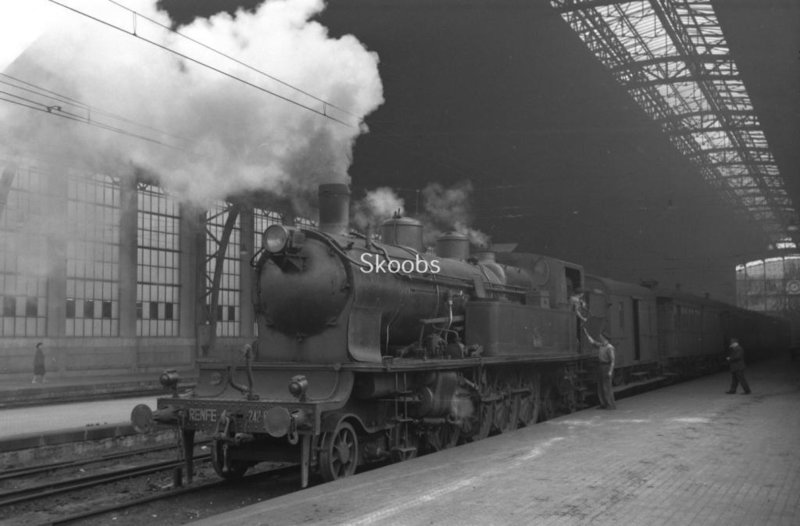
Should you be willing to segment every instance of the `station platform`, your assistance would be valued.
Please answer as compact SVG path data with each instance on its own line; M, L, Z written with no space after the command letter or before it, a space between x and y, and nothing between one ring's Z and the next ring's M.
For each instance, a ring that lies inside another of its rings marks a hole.
M31 384L29 380L4 380L0 385L0 470L7 466L36 461L51 461L75 451L85 451L93 447L99 448L141 441L129 420L131 411L137 404L144 403L155 408L157 396L168 396L158 379L159 375L150 373L146 375L130 375L114 377L53 378L44 383ZM180 390L193 387L195 380L184 374Z
M720 373L620 400L616 411L589 409L495 437L353 476L195 522L195 526L324 524L355 525L520 525L695 525L800 525L800 364L786 359L749 366L746 373L753 391L752 395L728 395L729 373Z
M130 412L139 402L155 407L156 396L120 399L0 410L0 471L7 467L38 461L54 461L78 452L109 448L113 444L124 447L125 443L146 442L149 437L137 433L129 421Z
M99 377L95 376L81 377L60 377L48 378L45 383L31 383L31 379L3 379L0 383L0 410L9 408L68 403L95 400L106 400L116 398L164 394L164 389L159 382L159 374L155 373L148 374ZM195 380L190 373L182 373L181 385L189 387L193 385Z

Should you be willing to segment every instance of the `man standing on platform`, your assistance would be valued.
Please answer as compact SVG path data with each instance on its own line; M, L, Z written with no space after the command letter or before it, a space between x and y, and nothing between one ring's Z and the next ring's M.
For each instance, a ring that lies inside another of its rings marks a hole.
M45 376L46 372L45 365L45 357L42 349L43 343L39 341L36 345L33 366L33 370L34 374L32 383L42 383L46 382Z
M750 394L751 390L744 376L745 365L744 358L744 351L739 343L737 338L731 338L731 342L729 348L729 354L726 358L730 366L731 376L731 382L730 389L725 393L730 394L735 394L740 382L745 394Z
M616 409L612 386L615 358L615 349L608 340L605 335L601 334L598 340L594 339L584 327L584 331L590 343L598 349L598 374L597 383L599 406L600 409Z

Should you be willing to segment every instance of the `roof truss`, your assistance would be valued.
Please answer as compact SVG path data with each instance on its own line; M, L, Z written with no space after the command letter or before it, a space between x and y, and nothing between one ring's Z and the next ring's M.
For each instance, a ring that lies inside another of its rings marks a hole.
M798 215L786 190L781 176L710 1L676 0L551 0L551 4L647 114L659 124L674 146L696 166L702 177L732 203L744 209L761 224L773 246L797 241Z

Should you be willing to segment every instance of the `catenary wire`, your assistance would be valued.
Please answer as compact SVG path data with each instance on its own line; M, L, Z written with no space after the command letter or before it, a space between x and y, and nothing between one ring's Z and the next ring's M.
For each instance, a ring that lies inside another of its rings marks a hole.
M131 137L136 138L177 150L182 150L182 148L178 147L157 139L125 130L121 128L88 120L82 116L64 111L55 107L51 106L4 91L0 90L0 100L55 116L78 122ZM4 97L2 95L12 97L17 100Z
M191 140L133 120L95 107L76 99L23 80L4 73L0 73L0 77L4 77L12 80L22 86L0 79L0 83L14 88L18 90L41 96L50 98L55 101L81 108L87 112L85 119L88 122L98 122L92 120L92 116L97 115L107 117L148 130L188 143Z
M111 3L163 29L171 32L216 54L234 62L265 77L311 98L352 117L357 116L340 107L291 84L280 79L244 62L218 50L206 44L142 14L114 0L107 0Z
M236 81L273 96L342 125L354 128L358 128L358 126L330 115L325 112L306 105L251 82L206 63L154 41L137 34L134 26L134 31L130 31L75 8L64 4L55 0L48 0L52 3L75 13L119 31L132 36L170 53Z

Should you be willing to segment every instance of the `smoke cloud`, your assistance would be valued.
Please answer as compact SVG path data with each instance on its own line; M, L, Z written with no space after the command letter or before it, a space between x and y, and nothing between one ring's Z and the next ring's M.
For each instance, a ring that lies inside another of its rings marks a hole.
M352 222L357 229L365 230L369 226L375 227L380 225L383 221L392 217L397 211L402 215L404 212L404 200L399 197L392 189L386 187L382 187L372 191L368 191L365 197L353 205L352 216L353 214Z
M109 2L67 0L68 5L128 31L135 31L140 39L49 3L27 2L3 2L1 17L20 15L23 9L40 13L37 24L50 17L51 22L43 32L5 71L4 81L16 83L14 88L4 83L4 91L14 91L18 104L25 97L35 107L50 109L38 112L22 105L0 102L0 136L11 159L44 155L64 165L117 175L145 173L181 199L201 204L256 191L278 196L314 196L318 182L348 182L354 140L366 130L362 119L384 102L378 68L378 57L351 35L332 38L325 27L312 19L324 9L323 0L277 0L264 2L255 12L224 13L181 27L180 32L281 81L274 80L165 30ZM171 21L155 8L155 0L128 0L124 5L168 27ZM32 85L70 98L55 98L21 88ZM191 59L159 49L143 39L171 48ZM194 62L202 62L225 73L215 72ZM309 209L296 202L302 213Z
M426 224L425 235L425 245L433 245L436 239L444 232L453 231L468 237L472 246L487 247L490 243L489 236L469 226L473 219L470 207L470 197L473 190L472 183L465 181L448 188L436 183L429 184L422 191L425 212L422 221Z

